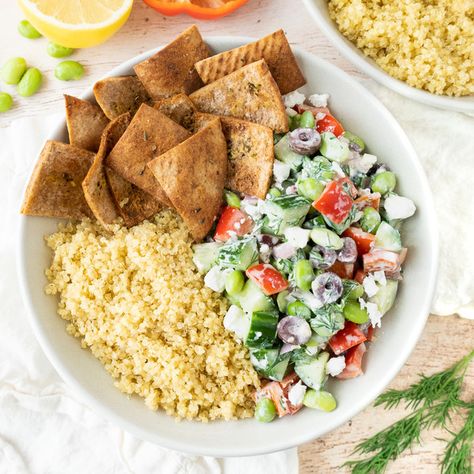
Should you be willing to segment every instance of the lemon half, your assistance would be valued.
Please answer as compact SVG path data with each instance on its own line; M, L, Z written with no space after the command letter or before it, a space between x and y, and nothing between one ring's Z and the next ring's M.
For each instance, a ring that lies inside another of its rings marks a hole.
M134 0L18 0L24 15L37 30L50 40L60 45L72 48L83 48L97 45L107 40L125 23L129 16Z

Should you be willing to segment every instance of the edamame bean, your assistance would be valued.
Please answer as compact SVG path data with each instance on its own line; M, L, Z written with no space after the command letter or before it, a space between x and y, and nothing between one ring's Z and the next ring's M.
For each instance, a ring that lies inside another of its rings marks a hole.
M288 315L295 316L303 318L307 320L311 318L311 310L303 303L299 301L295 301L288 304L287 309L286 311Z
M303 128L314 128L315 126L315 120L314 116L312 112L308 110L305 110L301 116L300 121L300 127Z
M361 324L366 323L369 319L368 313L366 309L362 309L359 303L355 301L347 301L343 309L344 317L348 320L357 324Z
M75 61L67 60L58 64L55 69L54 73L56 78L63 81L78 80L83 76L84 72L84 67L79 63Z
M279 197L283 194L282 193L279 189L275 188L271 188L268 193L271 197Z
M373 192L378 192L383 195L394 190L396 186L396 178L395 174L389 171L384 171L374 175L372 179L371 187Z
M5 92L0 92L0 113L8 111L11 107L13 103L13 99L12 99L11 95Z
M239 196L231 191L225 190L225 193L224 191L226 201L229 206L239 209L240 207L241 202Z
M1 73L1 77L3 81L7 84L18 84L27 69L27 65L25 59L20 57L15 57L10 59L2 66Z
M309 291L311 287L311 284L315 277L312 265L309 260L300 260L295 263L294 269L294 275L296 286L303 291Z
M28 97L36 93L40 87L42 83L42 75L40 71L36 68L29 68L25 73L18 84L18 94L24 97Z
M348 293L347 298L351 300L357 300L362 297L364 293L364 289L362 285L356 282L354 282L354 286L352 290Z
M325 186L320 182L313 178L308 178L304 179L298 180L297 187L299 194L313 201L318 199L324 190Z
M74 52L74 49L72 48L65 47L52 42L49 42L47 48L47 53L52 57L57 58L61 58L69 56Z
M225 282L225 288L228 294L234 296L238 294L242 291L245 281L243 273L237 270L235 270L227 275Z
M381 219L380 215L374 208L370 207L364 208L362 217L360 221L360 224L363 230L370 233L374 233L377 229L381 223Z
M301 127L300 123L301 117L301 116L302 115L298 114L292 117L291 116L290 127L290 131L292 131L296 129Z
M344 131L343 136L345 138L350 142L350 146L349 147L355 151L360 153L364 151L365 147L365 144L363 140L358 136L348 131Z
M276 414L276 409L274 404L272 400L268 398L263 398L257 402L255 409L255 417L257 421L266 423L271 422L275 418Z
M22 20L18 25L18 32L24 37L30 39L37 39L43 36L41 34L28 20Z
M303 401L303 403L306 407L318 409L328 412L332 411L336 408L337 404L336 400L330 392L308 389L305 394Z

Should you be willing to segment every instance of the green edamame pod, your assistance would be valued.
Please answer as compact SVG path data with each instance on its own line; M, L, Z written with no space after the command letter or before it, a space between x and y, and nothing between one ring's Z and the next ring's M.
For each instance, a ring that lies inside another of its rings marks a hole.
M298 260L294 266L294 275L296 286L303 291L309 291L311 287L311 284L315 277L312 265L309 260Z
M18 94L24 97L28 97L36 93L40 87L42 83L42 75L40 71L36 68L29 68L24 74L18 84Z
M310 309L303 303L299 301L295 301L290 303L289 303L286 309L286 311L288 315L300 317L306 319L306 320L310 319L312 314Z
M313 201L319 198L323 191L324 191L325 185L313 178L307 178L305 179L298 180L297 185L297 189L299 194Z
M224 191L226 203L230 206L239 209L240 207L241 201L238 195L231 191L227 190Z
M63 81L78 80L83 76L84 72L84 67L79 63L75 61L67 60L58 64L55 69L54 73L56 78Z
M276 409L274 404L272 400L268 398L263 398L258 401L255 407L255 417L257 421L263 422L267 423L272 421L276 415Z
M372 179L371 185L372 191L377 192L383 195L394 190L396 186L397 180L396 182L396 177L394 173L389 171L384 171L374 175Z
M11 85L18 84L27 69L27 65L25 59L21 57L15 57L10 59L2 66L1 73L1 77L4 82Z
M328 412L332 411L336 408L337 404L336 400L331 393L325 391L310 389L308 389L305 394L303 401L303 403L306 407L323 410L323 411Z
M355 146L354 148L360 153L364 152L365 146L365 142L358 136L348 131L344 131L343 135L341 135L345 138Z
M43 36L41 34L28 20L22 20L18 25L18 32L24 37L30 39L37 39Z
M11 95L5 92L0 92L0 113L2 113L8 111L11 107L13 103L13 99L12 99Z
M345 318L346 319L357 324L361 324L366 323L369 319L368 313L366 309L362 309L359 303L355 301L350 301L349 299L346 303L343 309L343 313Z
M361 228L365 231L370 233L374 233L377 229L381 222L381 218L379 213L375 209L371 207L364 208L362 217L360 221Z
M49 42L47 48L47 53L52 57L57 58L61 58L69 56L74 52L74 49L72 48L65 47L52 42Z
M315 126L315 120L314 116L312 112L308 110L305 110L301 116L299 124L301 128L314 128Z

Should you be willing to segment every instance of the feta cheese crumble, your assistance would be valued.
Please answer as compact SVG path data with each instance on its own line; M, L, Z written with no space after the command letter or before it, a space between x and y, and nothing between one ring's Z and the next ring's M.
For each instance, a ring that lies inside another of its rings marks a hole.
M313 94L309 96L308 101L312 106L317 107L327 107L328 104L329 94L325 93L326 94Z
M301 93L298 91L293 91L283 96L283 100L285 107L290 108L294 107L296 105L302 104L305 100L306 99L305 95Z
M289 227L284 230L284 235L288 243L293 246L297 248L304 248L308 243L310 235L310 230L299 227Z
M367 309L367 310L372 327L377 327L375 326L381 327L381 320L383 315L382 314L379 310L377 305L376 304L371 302L367 302L361 298L359 298L359 302L362 309Z
M244 312L242 309L235 305L231 305L228 310L224 318L223 322L224 328L231 332L235 333L235 335L241 339L244 338L248 329L248 322Z
M344 356L339 356L337 357L333 357L328 360L326 367L326 373L334 377L340 374L344 369L346 367L345 358Z
M365 174L368 172L377 161L377 157L374 155L365 153L361 156L355 153L355 157L349 161L349 167L352 174L362 173Z
M291 405L296 406L300 405L303 401L303 400L307 387L303 385L302 384L301 379L300 381L291 387L288 393L288 400L290 401Z
M291 168L289 165L278 160L275 160L273 166L273 172L274 178L276 182L280 183L284 181L288 178L290 174Z
M378 283L383 286L386 286L387 281L386 279L385 272L383 271L377 271L373 273L374 280Z
M375 295L379 290L375 280L374 275L370 274L369 274L364 278L363 283L364 290L368 297L371 297Z
M205 276L204 279L205 286L216 292L222 293L225 288L225 272L221 270L218 266L213 266L208 272Z
M292 117L296 116L297 115L299 114L293 109L288 107L286 107L286 112L287 116Z
M296 248L292 245L288 243L283 243L278 245L273 248L273 254L275 258L288 259L292 257L296 254Z
M410 217L416 212L416 207L412 200L408 198L396 195L392 195L385 199L384 206L387 216L390 220L401 219L405 219Z

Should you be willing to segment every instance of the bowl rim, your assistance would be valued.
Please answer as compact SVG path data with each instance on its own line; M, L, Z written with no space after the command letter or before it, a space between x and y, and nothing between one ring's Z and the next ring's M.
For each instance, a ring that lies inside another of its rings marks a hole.
M474 95L458 97L434 94L427 91L410 86L405 82L395 78L390 75L381 68L370 58L366 56L342 34L332 20L328 22L321 12L321 8L317 6L314 0L302 0L304 4L318 26L333 45L340 53L360 70L381 84L404 96L421 103L439 108L457 112L474 113Z
M432 249L431 256L433 272L428 276L423 304L420 308L419 315L411 327L397 356L397 362L382 374L377 385L368 389L369 395L359 400L355 400L344 416L329 419L323 429L316 434L309 430L297 436L293 436L291 440L274 438L271 448L256 446L249 448L228 449L218 446L202 449L184 442L170 440L164 432L152 432L130 421L106 404L95 398L68 369L48 341L49 335L42 327L35 311L34 303L28 289L26 274L28 269L24 247L26 222L30 216L20 215L18 226L17 261L17 268L22 298L25 303L29 322L44 353L59 375L73 391L92 411L117 425L138 438L166 448L191 454L220 457L236 457L266 454L295 447L318 438L334 430L367 407L386 387L398 373L412 352L422 333L429 315L430 305L434 294L438 265L438 233L432 236ZM348 80L364 99L373 103L384 116L407 150L420 179L420 186L427 190L424 200L428 220L436 226L437 222L432 194L429 187L427 178L414 149L404 131L390 112L376 97L354 78L336 66L321 58L298 47L291 47L297 55L309 57L330 69L332 73ZM125 70L149 57L161 49L163 45L135 56L123 62L108 72L105 77L123 75ZM209 36L204 38L210 45L219 44L231 49L256 39L244 36ZM54 136L65 127L65 118L63 114L48 136ZM80 97L84 98L93 97L91 85Z

